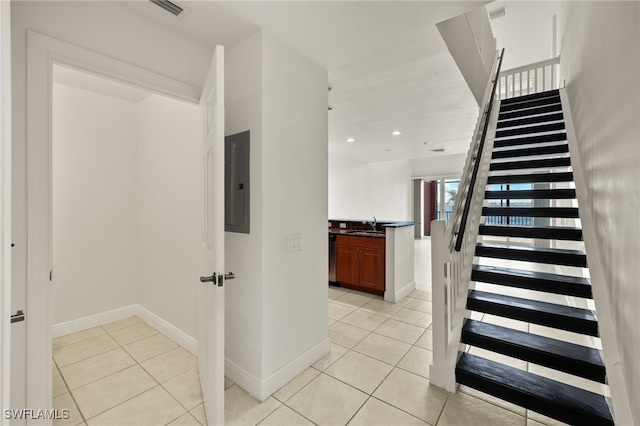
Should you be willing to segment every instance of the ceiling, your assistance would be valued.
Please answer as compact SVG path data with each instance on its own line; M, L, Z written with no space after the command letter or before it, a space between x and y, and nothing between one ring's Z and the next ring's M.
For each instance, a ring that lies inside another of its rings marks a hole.
M368 162L412 159L466 153L477 118L478 107L436 27L437 23L488 3L488 1L189 1L174 0L186 11L177 18L145 0L133 1L116 1L117 4L186 38L213 49L217 43L230 48L253 33L263 29L328 71L331 90L328 94L329 118L329 153ZM491 22L499 46L508 48L505 69L551 57L552 16L557 11L557 2L499 1L486 5L490 12L506 6L506 15ZM137 102L149 95L138 89L99 79L58 66L54 78L59 82ZM401 135L391 135L396 129ZM527 31L519 31L525 24ZM522 39L522 32L529 38Z
M485 1L176 1L187 12L177 18L147 1L117 2L122 6L180 35L213 49L217 43L228 49L251 34L262 29L293 48L312 61L328 70L331 89L327 101L334 109L329 112L329 149L331 153L370 162L453 154L466 152L477 117L479 108L434 24L488 3ZM445 153L435 153L430 150L444 147ZM394 130L399 130L402 135L392 136Z
M248 36L261 29L277 38L328 71L331 90L328 94L329 113L329 153L368 162L398 160L466 153L477 118L478 106L434 24L481 6L489 1L177 1L173 1L187 11L177 18L147 1L117 1L119 5L182 36L212 49L219 43L228 49ZM62 78L70 85L69 71L62 70ZM128 93L132 97L143 96L138 93ZM397 130L402 134L394 136L392 132Z
M560 43L558 39L554 41L553 32L553 16L558 13L559 1L512 1L498 0L486 6L489 13L504 8L505 15L491 21L492 31L497 40L498 49L504 48L506 52L502 67L505 70L548 59L559 54Z

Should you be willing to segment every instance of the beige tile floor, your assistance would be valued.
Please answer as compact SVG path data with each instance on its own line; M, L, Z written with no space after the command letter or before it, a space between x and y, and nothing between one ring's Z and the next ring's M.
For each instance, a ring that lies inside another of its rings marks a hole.
M225 381L225 418L228 425L426 425L438 426L457 425L553 425L557 422L463 386L453 395L429 384L429 365L432 355L430 274L424 270L416 270L416 279L420 288L396 304L385 303L380 297L334 287L329 287L329 334L332 344L331 352L261 403L229 380ZM136 316L127 319L55 339L53 343L54 353L53 382L54 408L71 410L71 418L60 423L96 425L206 425L195 357ZM416 257L429 257L428 239L416 243Z
M53 423L68 425L202 425L206 424L197 367L197 358L138 317L134 317L53 339L53 406L58 410L69 409L70 417Z

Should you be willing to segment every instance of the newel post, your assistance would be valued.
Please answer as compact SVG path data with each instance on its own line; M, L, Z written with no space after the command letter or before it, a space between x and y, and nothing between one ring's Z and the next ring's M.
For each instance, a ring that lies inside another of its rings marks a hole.
M449 340L450 340L451 319L448 313L452 311L449 306L452 302L449 296L446 271L449 263L448 246L445 239L446 224L445 220L433 220L431 224L431 249L432 271L432 302L433 360L430 366L429 381L434 385L445 389L450 392L455 392L456 388L455 373L455 362L451 362L450 350L458 351L458 344L450 348Z

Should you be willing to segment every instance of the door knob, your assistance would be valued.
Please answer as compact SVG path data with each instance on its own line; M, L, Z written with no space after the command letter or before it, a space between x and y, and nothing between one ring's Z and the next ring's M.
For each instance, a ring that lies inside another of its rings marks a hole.
M219 286L223 286L223 282L226 280L231 280L235 279L235 275L231 272L227 274L217 274L215 273L211 276L207 276L209 277L202 276L200 277L200 281L204 283L207 282L211 282L218 285Z
M203 276L200 277L200 281L204 283L207 282L212 282L215 284L217 280L217 274L215 273L212 275L207 277Z

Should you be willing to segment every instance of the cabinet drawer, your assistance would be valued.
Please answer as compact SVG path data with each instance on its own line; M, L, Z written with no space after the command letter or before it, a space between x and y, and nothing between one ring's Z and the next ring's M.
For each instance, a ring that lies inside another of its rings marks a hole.
M359 247L363 247L381 249L385 249L385 238L377 237L367 237L357 236L341 235L337 235L336 242L337 245L345 245Z

